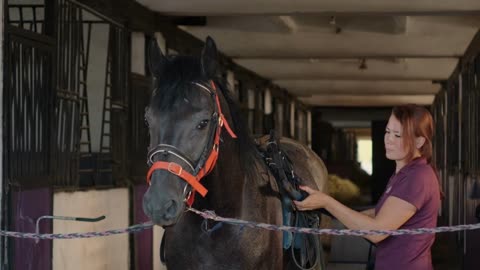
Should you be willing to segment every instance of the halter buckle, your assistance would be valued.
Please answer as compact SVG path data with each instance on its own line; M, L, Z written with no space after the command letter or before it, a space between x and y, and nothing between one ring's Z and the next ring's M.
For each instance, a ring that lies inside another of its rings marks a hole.
M222 127L224 123L223 121L223 117L222 113L219 117L218 122L219 126Z
M168 168L167 168L169 172L178 176L180 176L183 171L183 167L182 167L176 163L172 162L170 164L169 162Z

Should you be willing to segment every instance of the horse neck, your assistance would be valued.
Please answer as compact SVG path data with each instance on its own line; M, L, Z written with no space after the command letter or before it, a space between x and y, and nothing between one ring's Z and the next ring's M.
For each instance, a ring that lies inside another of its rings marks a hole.
M239 151L241 150L236 145L235 139L230 138L228 134L224 132L223 142L220 147L220 151L217 163L215 168L206 180L209 190L207 197L208 208L220 212L224 211L230 215L240 215L246 208L255 203L258 196L258 189L254 186L255 179L248 179L247 175L242 164L242 159Z
M252 175L247 175L244 164L249 161L243 160L244 155L239 152L255 151L252 149L243 149L246 147L255 147L252 145L245 146L240 146L239 140L249 135L243 134L235 134L240 137L237 139L232 138L225 128L222 131L222 142L220 146L218 160L215 168L206 180L205 185L208 185L209 192L205 201L207 205L203 205L208 209L212 209L220 213L224 210L230 215L241 216L245 211L250 213L255 212L251 209L255 209L262 200L258 183L263 181L259 179L265 176L258 171ZM235 129L231 113L231 108L223 95L223 91L218 91L222 110L231 128ZM255 164L247 165L261 167L263 161L255 159Z

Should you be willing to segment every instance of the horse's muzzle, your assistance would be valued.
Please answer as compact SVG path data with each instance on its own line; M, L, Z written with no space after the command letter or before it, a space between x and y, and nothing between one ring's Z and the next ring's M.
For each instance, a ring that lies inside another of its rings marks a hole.
M151 195L148 190L143 197L143 209L145 214L156 224L162 226L168 226L174 224L177 220L178 216L180 215L180 211L181 205L176 201L172 199L160 200L162 199L152 199L150 195Z

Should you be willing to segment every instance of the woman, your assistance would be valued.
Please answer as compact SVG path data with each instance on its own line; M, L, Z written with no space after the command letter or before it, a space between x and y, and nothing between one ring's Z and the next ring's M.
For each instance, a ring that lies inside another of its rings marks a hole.
M350 209L326 194L307 187L300 187L310 195L302 201L294 202L298 210L310 210L320 208L326 209L349 229L388 230L436 227L438 210L440 205L440 189L436 173L431 163L432 153L433 121L432 117L428 110L420 106L414 105L404 105L393 108L385 132L384 141L387 158L396 162L396 171L390 179L385 191L375 208L361 213ZM390 269L428 270L432 269L431 254L431 247L435 238L434 234L392 236L384 235L369 235L364 237L377 245L375 266L377 270Z

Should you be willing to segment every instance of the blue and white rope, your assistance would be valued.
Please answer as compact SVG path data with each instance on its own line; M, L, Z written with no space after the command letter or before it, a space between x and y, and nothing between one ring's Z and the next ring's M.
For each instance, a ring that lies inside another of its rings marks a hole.
M0 236L4 236L18 238L41 239L68 239L87 238L108 236L113 235L127 233L134 233L149 229L153 226L153 222L147 222L140 224L134 225L127 228L123 229L110 230L101 232L74 233L62 234L44 234L30 233L16 232L0 230Z
M480 229L480 223L476 224L449 226L430 228L408 229L390 230L360 230L338 229L303 228L260 223L230 218L226 218L218 216L212 211L201 211L191 208L188 209L188 210L203 217L203 218L225 223L241 226L252 228L258 228L275 231L283 231L299 233L314 234L346 235L358 236L373 235L403 235L428 234L459 231Z
M225 218L217 215L212 211L202 211L192 208L188 208L187 210L200 216L206 219L210 219L219 222L251 228L257 228L274 231L283 231L299 233L314 234L347 235L357 236L374 235L405 235L428 234L480 229L480 223L474 224L450 226L431 228L408 229L392 230L363 230L333 229L305 228L276 225L242 220L231 218ZM147 222L145 223L137 224L124 229L111 230L100 232L75 233L61 234L43 234L16 232L0 230L0 236L4 236L18 238L41 239L69 239L86 238L101 237L119 234L130 233L136 233L153 227L153 222Z

